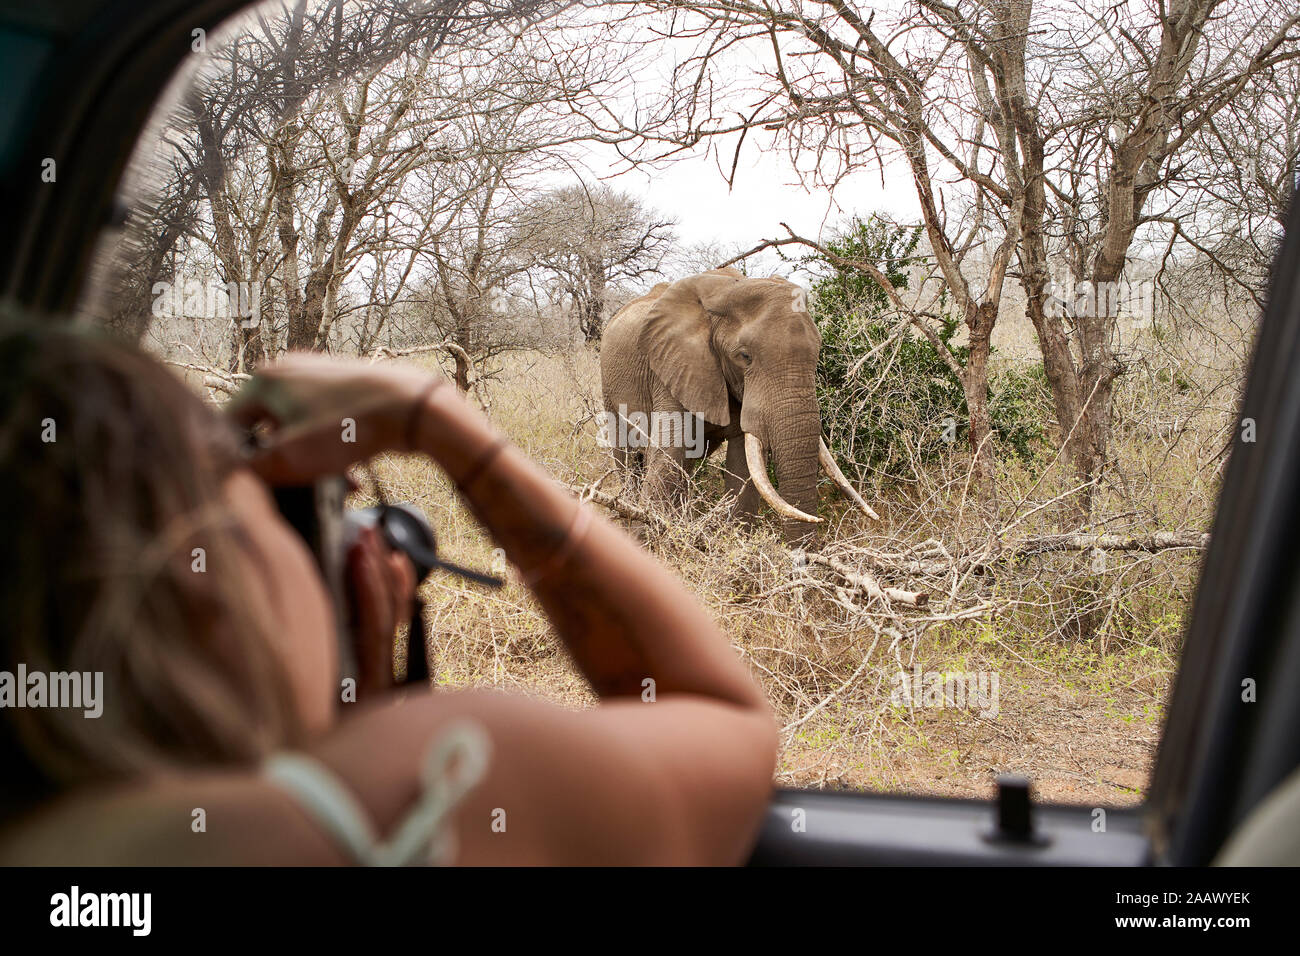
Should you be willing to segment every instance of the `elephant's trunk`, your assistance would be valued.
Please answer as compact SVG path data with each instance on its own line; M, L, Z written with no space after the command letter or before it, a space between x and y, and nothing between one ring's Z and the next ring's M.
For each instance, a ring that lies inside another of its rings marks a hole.
M784 500L770 482L767 475L766 453L759 439L754 434L746 433L744 437L746 458L751 480L759 494L770 507L784 518L791 521L809 523L821 523L823 519L800 510Z
M817 487L821 423L814 396L809 395L805 402L792 402L784 408L777 408L768 422L767 432L773 451L777 485L781 498L800 511L814 517L818 512ZM788 541L806 540L814 536L811 524L786 519L782 527Z

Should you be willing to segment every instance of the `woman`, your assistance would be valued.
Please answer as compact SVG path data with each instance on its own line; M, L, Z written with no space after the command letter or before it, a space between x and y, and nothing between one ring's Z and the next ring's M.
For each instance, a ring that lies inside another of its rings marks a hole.
M26 328L1 333L0 519L10 536L4 560L2 671L103 674L102 717L71 708L5 708L0 720L0 863L328 864L438 861L465 864L734 864L745 860L770 791L776 744L767 703L717 629L687 591L616 528L589 512L497 434L447 383L414 369L295 355L265 370L229 410L232 421L263 436L256 453L242 451L230 421L213 413L153 359L82 331ZM591 711L571 712L526 697L483 691L395 694L391 689L391 641L414 587L409 564L366 534L349 555L361 682L358 703L341 703L331 603L311 555L276 510L268 485L305 483L386 451L425 453L443 468L529 585L573 659L602 699Z

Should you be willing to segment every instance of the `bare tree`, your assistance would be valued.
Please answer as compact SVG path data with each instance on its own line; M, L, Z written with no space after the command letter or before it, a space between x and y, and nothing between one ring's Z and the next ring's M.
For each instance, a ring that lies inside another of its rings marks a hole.
M1204 125L1191 145L1197 189L1186 190L1179 205L1179 221L1194 217L1199 228L1190 235L1176 223L1170 232L1195 249L1204 278L1244 292L1260 306L1271 266L1300 177L1300 61L1291 60L1255 74L1245 88Z
M1066 444L1080 480L1094 481L1108 464L1114 383L1125 368L1115 350L1115 294L1135 244L1166 230L1171 240L1196 234L1204 226L1193 217L1177 215L1177 195L1195 183L1197 168L1190 155L1196 138L1260 75L1300 57L1300 17L1267 5L1196 0L1181 0L1159 10L1118 8L1090 17L1088 27L1066 32L1042 53L1074 80L1052 114L1034 105L1027 91L1012 103L1015 121L1031 157L1028 197L1021 224L1020 264L1028 314L1037 332ZM1084 310L1052 309L1048 291L1052 233L1072 273L1087 281L1090 293ZM1040 89L1055 90L1055 77L1045 72ZM1066 323L1074 319L1073 349Z
M946 351L966 393L975 472L988 488L991 468L986 400L988 347L1008 278L1019 274L1051 387L1064 447L1083 486L1076 502L1086 515L1092 489L1108 463L1112 393L1123 366L1113 347L1117 313L1110 307L1079 312L1057 306L1050 287L1052 263L1059 256L1092 288L1111 288L1121 279L1134 244L1158 233L1164 198L1177 189L1194 139L1256 78L1297 58L1297 14L1254 0L1175 0L1159 5L1039 4L1027 0L925 1L868 16L847 0L755 2L751 0L666 0L666 33L699 46L676 70L676 95L685 105L675 142L683 146L711 136L733 135L737 157L747 135L775 134L821 185L832 186L850 172L901 160L910 172L930 254L966 330L969 358L961 364ZM721 94L739 82L730 51L740 46L765 53L766 68L747 72L747 104ZM899 307L935 342L920 311L879 278ZM773 242L816 242L790 233Z
M518 29L562 7L547 0L374 0L285 0L274 13L265 6L235 22L192 60L181 82L190 88L175 106L156 119L133 165L126 194L132 206L123 235L101 260L102 286L108 293L90 309L113 311L104 317L127 335L138 338L148 328L150 291L189 238L212 246L222 282L256 285L267 278L263 266L280 271L280 298L288 315L295 345L305 345L324 321L320 313L332 279L314 272L311 265L335 261L329 253L298 271L297 255L272 260L263 235L273 228L284 250L300 252L301 230L291 210L320 167L313 159L297 156L306 130L301 113L313 96L356 77L373 78L401 56L428 59L444 48L477 49L508 25ZM232 331L232 368L255 363L265 351L260 323L240 323ZM229 182L252 153L263 153L266 175L256 180L261 191L232 198ZM335 197L341 220L379 184L363 181L358 192ZM306 240L318 251L317 235Z
M642 281L650 276L662 275L662 267L673 242L673 222L656 214L637 199L605 185L590 186L581 182L546 193L533 205L523 226L534 240L536 260L553 277L556 292L570 304L585 342L598 342L609 310L610 298L617 284Z

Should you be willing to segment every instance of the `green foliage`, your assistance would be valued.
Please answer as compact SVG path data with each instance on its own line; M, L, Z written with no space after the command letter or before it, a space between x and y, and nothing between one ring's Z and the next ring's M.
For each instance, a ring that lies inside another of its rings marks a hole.
M910 326L901 330L887 294L868 271L847 263L862 261L873 263L899 290L908 288L910 267L923 261L917 253L922 228L899 226L874 216L864 220L854 219L842 235L826 245L830 255L814 255L803 264L819 276L812 286L809 307L823 337L817 384L826 427L837 452L894 478L911 476L916 462L932 461L966 442L968 413L963 387L933 342ZM992 373L989 392L990 418L1000 453L1029 458L1044 439L1049 396L1041 365ZM953 341L960 329L960 318L944 311L935 329L938 339L963 367L969 350Z
M998 445L1004 452L1026 461L1030 460L1047 440L1046 423L1051 413L1052 403L1050 388L1042 362L1013 366L995 371L991 376L989 393L990 417Z

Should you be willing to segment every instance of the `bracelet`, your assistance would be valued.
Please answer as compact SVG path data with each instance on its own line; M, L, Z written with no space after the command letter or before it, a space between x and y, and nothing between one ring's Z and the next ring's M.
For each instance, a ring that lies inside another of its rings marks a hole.
M405 433L405 450L412 451L416 450L418 435L418 429L424 408L429 398L442 386L448 384L444 378L435 376L432 382L422 390L413 407L407 422Z
M474 482L483 474L496 458L509 444L508 438L499 437L474 462L464 476L453 479L458 488L463 492L467 492Z
M538 566L527 571L520 570L521 581L530 588L561 567L572 555L585 537L590 525L591 511L580 502L574 517L559 548Z

